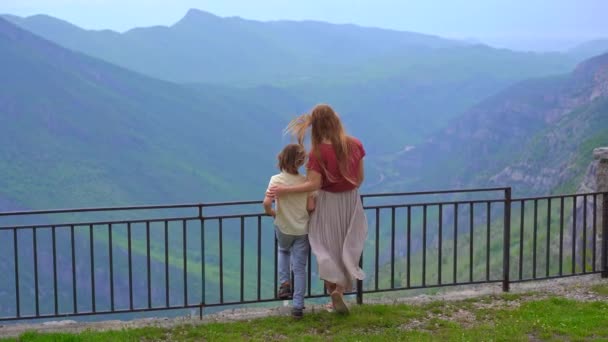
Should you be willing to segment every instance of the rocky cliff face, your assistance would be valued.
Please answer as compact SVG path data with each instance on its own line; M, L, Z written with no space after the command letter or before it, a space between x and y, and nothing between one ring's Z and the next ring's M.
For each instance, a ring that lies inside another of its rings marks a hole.
M546 194L556 189L574 191L582 178L591 158L591 152L594 147L608 144L608 53L581 63L570 75L523 82L479 104L423 144L399 156L388 167L393 172L384 184L396 188L428 188L431 182L434 187L491 186L512 185L516 194Z
M582 181L577 190L577 193L585 193L594 192L598 191L597 182L597 176L599 161L594 159L588 166Z

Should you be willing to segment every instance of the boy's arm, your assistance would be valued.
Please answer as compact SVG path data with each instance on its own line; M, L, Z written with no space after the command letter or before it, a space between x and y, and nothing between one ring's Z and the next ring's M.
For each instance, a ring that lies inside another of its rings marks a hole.
M276 213L272 206L274 198L268 195L268 190L263 201L263 206L266 214L271 216L274 217L276 216ZM275 181L273 183L274 177L272 177L269 183L268 188L269 188L274 185Z
M266 214L271 216L274 217L276 216L276 212L275 211L272 207L273 199L267 195L266 195L263 202L264 209Z
M309 213L314 211L316 206L316 202L315 195L314 193L310 193L308 196L307 201L307 209Z

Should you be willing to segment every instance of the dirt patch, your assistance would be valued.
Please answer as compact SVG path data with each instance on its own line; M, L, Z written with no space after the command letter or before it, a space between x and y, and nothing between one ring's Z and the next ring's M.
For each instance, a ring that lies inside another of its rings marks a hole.
M450 320L454 321L458 323L462 326L465 327L469 327L475 324L477 321L476 315L467 310L459 310L455 312L454 312Z
M497 299L487 302L477 302L472 304L474 308L479 309L497 310L506 309L516 309L520 307L522 300L504 301L506 300Z

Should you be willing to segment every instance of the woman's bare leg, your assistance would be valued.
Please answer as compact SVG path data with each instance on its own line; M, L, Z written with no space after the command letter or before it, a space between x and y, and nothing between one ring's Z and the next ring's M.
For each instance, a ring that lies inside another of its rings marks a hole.
M334 289L335 290L331 292L337 292L343 295L345 291L345 288L342 286L335 284L333 285L335 285Z
M332 282L325 281L325 285L327 292L328 293L330 294L336 290L337 285L334 283L330 283Z

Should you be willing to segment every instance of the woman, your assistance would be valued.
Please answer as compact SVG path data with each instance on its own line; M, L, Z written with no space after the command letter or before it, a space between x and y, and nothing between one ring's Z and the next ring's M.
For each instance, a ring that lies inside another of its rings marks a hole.
M348 310L343 297L344 292L352 289L354 279L363 279L365 275L359 266L359 262L363 249L367 233L367 222L363 209L358 190L364 178L363 158L366 152L358 139L346 135L339 117L329 105L322 104L315 107L311 114L302 115L290 123L287 130L298 138L299 143L303 143L304 137L310 127L312 145L307 166L307 181L301 184L290 186L276 186L269 189L269 196L279 196L290 193L308 192L318 190L316 210L312 214L309 223L309 239L312 250L317 259L320 278L324 280L336 312L347 314Z

